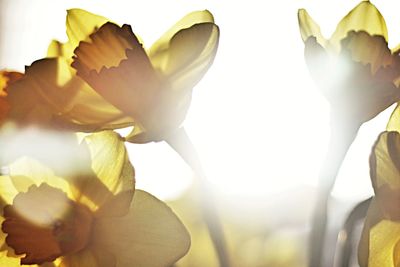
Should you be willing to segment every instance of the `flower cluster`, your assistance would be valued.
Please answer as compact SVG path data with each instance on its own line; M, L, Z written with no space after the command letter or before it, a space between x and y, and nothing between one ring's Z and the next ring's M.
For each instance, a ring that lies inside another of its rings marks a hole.
M192 90L213 62L218 45L219 31L210 12L202 11L190 13L179 21L148 49L144 48L139 37L135 35L129 25L119 26L105 18L80 9L68 10L67 21L68 43L54 41L49 45L47 57L36 61L23 72L0 71L0 142L2 149L0 156L0 265L9 267L23 265L46 266L137 266L156 267L171 266L189 250L190 237L184 225L167 205L150 194L141 190L135 190L135 173L127 154L124 141L139 143L163 140L179 128L184 119L190 103ZM129 136L123 137L111 130L134 126Z

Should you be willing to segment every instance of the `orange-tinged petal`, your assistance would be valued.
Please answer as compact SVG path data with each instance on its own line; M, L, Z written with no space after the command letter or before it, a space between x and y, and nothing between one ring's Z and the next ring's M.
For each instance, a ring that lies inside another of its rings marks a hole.
M387 28L385 21L383 17L379 11L373 4L368 1L362 1L343 18L339 23L335 31L332 35L330 39L330 43L337 52L340 48L340 41L351 31L365 31L371 35L379 35L384 37L387 42L388 40Z
M298 12L298 18L301 36L304 42L310 37L315 37L318 43L322 45L324 48L326 45L326 40L323 36L320 29L319 25L315 22L305 9L299 9Z
M94 226L93 234L94 238L93 242L103 249L113 254L117 260L117 266L142 266L151 267L170 266L176 261L187 253L190 245L190 238L184 226L168 206L149 194L140 190L136 190L130 211L126 216L120 217L114 217L99 219Z
M16 72L4 71L0 71L0 123L6 119L8 115L8 113L10 109L10 104L8 100L6 98L10 85L23 77L23 74Z
M132 119L124 115L100 96L83 81L77 77L65 58L51 59L45 59L34 62L26 71L25 77L22 81L15 83L11 86L10 101L12 105L10 112L10 117L21 124L35 123L48 124L52 124L56 127L70 128L77 129L81 131L92 131L104 129L110 129L126 127L132 124Z

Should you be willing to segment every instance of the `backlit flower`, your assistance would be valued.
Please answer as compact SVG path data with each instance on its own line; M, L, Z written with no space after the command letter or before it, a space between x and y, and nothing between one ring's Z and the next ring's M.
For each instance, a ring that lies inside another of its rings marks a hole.
M400 99L400 91L396 86L396 81L400 75L400 63L397 51L392 51L388 48L387 37L387 28L383 17L373 4L368 1L364 1L359 4L342 19L330 39L325 39L322 35L319 27L312 19L305 10L301 9L298 14L301 34L302 38L305 43L305 58L311 74L324 95L330 103L333 115L354 124L360 125L374 117L389 106Z
M179 21L148 49L144 49L137 37L128 25L120 27L105 18L80 9L68 10L67 21L67 33L69 41L64 44L53 40L48 50L48 58L37 61L26 69L25 78L13 86L10 101L18 103L17 108L11 111L10 119L23 124L33 123L44 124L87 132L125 127L134 125L134 130L126 139L131 142L146 142L160 140L180 126L190 104L192 89L205 73L212 63L218 46L219 30L215 24L211 12L201 11L190 13ZM78 71L70 67L75 47L76 56L73 65Z
M191 241L185 228L169 207L146 192L134 189L134 171L129 162L126 150L120 136L112 132L101 132L84 138L78 149L89 156L90 165L75 173L60 171L60 168L49 168L51 160L45 160L46 164L31 157L21 157L8 165L0 178L0 220L1 224L0 239L0 266L14 267L23 264L46 266L46 263L64 267L75 266L95 267L100 266L131 266L162 267L170 266L187 252ZM85 161L80 156L77 160L58 158L59 162L64 160L66 167L73 168Z
M178 22L146 51L142 44L129 25L119 26L110 22L103 25L90 36L88 40L81 42L75 52L73 67L77 70L77 74L87 82L97 92L113 105L134 119L134 130L126 139L132 142L145 142L162 140L178 128L184 119L191 100L192 89L205 73L212 63L216 53L219 37L219 29L214 23L213 16L207 11L192 12ZM74 30L79 31L78 27Z

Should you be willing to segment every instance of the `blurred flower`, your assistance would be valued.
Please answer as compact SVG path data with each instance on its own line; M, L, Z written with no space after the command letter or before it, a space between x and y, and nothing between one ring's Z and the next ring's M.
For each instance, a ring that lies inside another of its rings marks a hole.
M97 92L113 105L134 119L134 130L126 139L131 142L139 143L162 140L178 128L184 119L191 100L192 89L202 77L213 62L217 49L219 37L219 29L214 23L213 15L207 11L198 11L187 15L179 21L146 51L143 47L139 39L132 31L131 27L127 25L120 27L110 22L103 25L90 36L89 40L81 42L75 52L73 67L77 70L77 74L85 80ZM69 28L73 32L80 32L83 24L74 26ZM72 9L71 13L78 12ZM89 12L86 16L92 16Z
M5 120L8 114L10 107L10 105L6 98L7 96L7 88L14 82L18 80L22 77L22 74L17 72L13 72L2 70L4 71L0 71L0 124Z
M0 181L0 221L2 225L0 235L0 265L12 267L24 264L39 265L52 261L53 266L152 266L156 267L169 266L186 253L190 244L190 239L185 228L169 207L148 193L134 188L134 171L129 162L126 150L120 136L110 130L85 137L80 145L81 149L88 151L90 166L78 173L62 177L59 168L52 168L31 157L22 157L7 166L8 172L2 174ZM70 168L74 159L60 159L65 161Z
M335 31L329 40L323 37L318 26L303 8L298 14L301 35L305 45L305 58L311 74L320 89L331 105L332 115L340 118L358 126L374 117L389 106L400 99L400 91L396 86L396 81L400 75L400 62L398 56L398 50L391 51L388 47L387 38L387 28L383 17L373 4L368 1L362 1L340 21Z
M361 267L386 267L399 266L400 262L400 196L400 178L399 174L400 158L400 133L396 132L384 132L379 137L373 148L370 159L370 173L375 195L369 208L359 246L359 262Z

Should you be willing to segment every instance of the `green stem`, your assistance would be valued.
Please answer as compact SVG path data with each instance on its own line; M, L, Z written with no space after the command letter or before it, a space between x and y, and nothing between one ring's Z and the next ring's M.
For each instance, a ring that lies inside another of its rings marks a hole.
M316 205L313 216L312 221L310 240L310 250L309 267L323 267L323 256L325 239L328 216L328 204L331 192L335 182L337 175L348 150L355 138L359 128L359 124L347 124L340 120L332 120L330 142L327 154L319 175L319 185L318 185Z
M195 148L183 127L172 134L165 140L182 158L192 169L198 177L198 181L202 198L201 201L202 205L201 207L204 221L207 226L208 230L219 260L220 267L230 267L229 259L224 232L215 207L214 195L208 181Z

